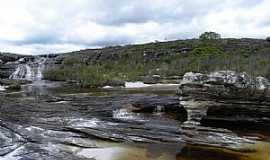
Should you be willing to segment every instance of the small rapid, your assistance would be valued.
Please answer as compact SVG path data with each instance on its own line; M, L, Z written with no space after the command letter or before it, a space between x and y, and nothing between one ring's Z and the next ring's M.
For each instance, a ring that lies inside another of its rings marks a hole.
M0 91L5 91L5 87L0 85Z

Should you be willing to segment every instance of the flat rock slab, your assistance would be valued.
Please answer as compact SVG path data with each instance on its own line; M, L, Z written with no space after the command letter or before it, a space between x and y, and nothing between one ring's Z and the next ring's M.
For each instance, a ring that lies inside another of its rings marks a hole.
M0 133L0 159L9 160L15 160L19 158L26 159L53 159L80 159L77 154L83 149L104 147L99 145L96 141L105 140L110 142L139 143L148 143L160 145L167 144L190 144L205 145L224 148L235 149L242 149L243 145L253 143L253 141L240 137L233 133L227 130L204 127L183 125L182 121L173 118L166 112L175 111L176 108L182 110L177 114L186 115L185 111L179 103L177 97L167 96L161 96L145 94L131 94L103 96L97 96L89 94L78 94L74 95L67 95L47 97L40 96L38 100L34 97L1 97L0 110L0 118L1 122ZM131 106L136 109L150 108L150 112L134 112L128 109ZM163 106L160 111L158 106Z
M11 129L6 126L2 124L0 124L0 156L4 156L12 152L21 146L26 142L22 137Z

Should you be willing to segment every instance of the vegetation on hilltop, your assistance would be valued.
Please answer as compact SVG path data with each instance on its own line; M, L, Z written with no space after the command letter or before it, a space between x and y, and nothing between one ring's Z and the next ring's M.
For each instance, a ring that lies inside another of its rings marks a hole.
M213 32L206 32L202 34L201 34L199 38L199 39L204 40L212 40L221 39L221 35L217 33Z
M120 46L91 50L83 50L62 55L63 60L60 66L46 70L44 74L46 79L53 80L72 80L80 83L82 87L98 87L106 85L122 85L124 81L132 81L141 80L146 81L150 80L152 83L153 77L167 78L173 76L181 76L187 72L200 72L204 73L219 70L232 70L246 72L254 76L262 75L270 79L270 43L265 40L247 39L221 39L219 34L211 32L203 33L200 39L181 40L169 42L163 42L135 45Z

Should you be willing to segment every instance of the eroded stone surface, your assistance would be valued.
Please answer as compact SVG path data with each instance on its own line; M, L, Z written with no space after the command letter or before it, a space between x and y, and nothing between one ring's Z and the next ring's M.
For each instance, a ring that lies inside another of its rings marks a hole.
M62 92L51 94L52 90L49 86L42 84L40 87L33 84L23 89L24 93L5 94L1 95L0 100L0 114L1 126L5 127L0 132L6 135L18 135L10 139L10 136L2 136L1 138L6 139L1 143L4 145L10 142L15 147L10 148L7 153L2 145L1 152L6 152L0 158L9 160L24 159L68 159L77 159L92 158L92 154L85 154L86 152L95 151L106 151L109 146L103 144L104 142L117 143L145 144L145 143L161 145L191 144L202 145L233 149L242 149L245 144L253 144L253 141L243 138L228 130L208 127L204 127L197 125L190 125L189 121L197 121L198 117L195 116L185 122L187 113L179 101L177 96L159 95L152 93L111 93L91 93L73 93L71 94ZM184 117L184 119L177 118L177 116Z
M186 103L191 102L199 104L192 108L186 105L185 108L200 117L202 124L208 126L213 126L225 128L238 127L242 126L249 128L269 128L270 120L270 96L269 83L267 79L263 77L259 77L253 78L245 73L237 73L233 71L221 71L208 74L194 73L187 73L184 77L179 88L179 91L181 103ZM202 113L207 113L203 115Z

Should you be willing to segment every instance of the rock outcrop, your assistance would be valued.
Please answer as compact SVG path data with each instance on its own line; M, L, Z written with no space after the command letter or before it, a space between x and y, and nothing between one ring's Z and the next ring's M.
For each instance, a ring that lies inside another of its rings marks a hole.
M142 113L148 113L161 112L170 113L183 114L183 119L186 119L187 115L187 113L186 111L180 103L179 105L179 100L175 97L156 96L151 96L153 97L143 97L132 102L133 110L133 112Z
M190 72L185 74L179 88L179 92L181 103L188 104L192 101L193 102L199 104L195 107L187 107L187 111L191 108L197 111L198 114L205 114L203 115L196 115L202 118L199 119L202 125L227 128L243 126L253 128L269 128L270 122L270 92L269 81L263 77L259 77L253 78L245 73L237 73L233 71L219 71L208 74L194 73Z

